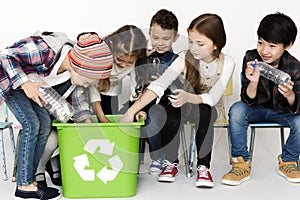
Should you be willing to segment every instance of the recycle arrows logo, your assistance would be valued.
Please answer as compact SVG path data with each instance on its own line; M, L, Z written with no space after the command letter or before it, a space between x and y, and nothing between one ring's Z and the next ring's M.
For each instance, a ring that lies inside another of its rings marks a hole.
M111 157L108 161L112 169L111 170L104 166L100 171L96 173L95 170L91 169L85 169L86 167L90 167L89 159L87 154L84 154L73 157L74 161L75 160L73 165L75 169L83 181L95 181L97 176L103 183L107 184L108 181L113 181L117 176L123 167L123 163L118 155L114 156ZM112 155L114 148L114 142L110 143L111 142L107 139L91 139L85 144L84 149L84 150L90 154L94 154L99 147L100 149L97 153L104 154L110 156Z

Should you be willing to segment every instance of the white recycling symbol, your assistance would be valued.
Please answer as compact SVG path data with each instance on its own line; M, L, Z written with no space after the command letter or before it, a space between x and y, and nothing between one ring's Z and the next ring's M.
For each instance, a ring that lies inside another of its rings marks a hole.
M107 184L108 181L113 181L117 176L123 167L123 163L118 155L111 157L108 161L112 169L107 169L106 165L102 169L96 173L95 170L91 169L85 169L86 167L90 167L89 159L87 154L83 154L72 158L75 160L73 165L75 169L81 178L85 181L95 181L97 176L103 183ZM99 146L100 150L98 152L98 153L103 154L110 156L112 155L114 148L114 142L110 143L111 142L107 139L91 139L85 144L84 149L87 153L94 154Z

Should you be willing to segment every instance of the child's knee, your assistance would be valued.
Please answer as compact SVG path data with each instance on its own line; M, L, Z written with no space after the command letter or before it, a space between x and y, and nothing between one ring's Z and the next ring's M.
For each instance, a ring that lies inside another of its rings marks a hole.
M240 101L235 103L230 107L229 111L229 115L228 113L230 119L233 120L240 120L246 115L247 111L247 105L244 103Z

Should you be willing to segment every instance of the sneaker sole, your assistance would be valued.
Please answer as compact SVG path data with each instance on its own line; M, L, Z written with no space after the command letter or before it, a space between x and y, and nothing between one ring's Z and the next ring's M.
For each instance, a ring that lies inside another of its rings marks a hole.
M162 170L157 168L153 168L151 169L150 167L149 174L154 175L159 175L160 174Z
M295 183L300 183L300 178L290 178L285 175L282 171L278 170L279 175L280 175L285 178L288 182Z
M161 171L163 169L161 168L162 169L155 167L151 167L150 166L149 171Z
M231 180L222 179L222 184L234 186L237 186L246 181L250 179L252 177L248 176L244 178L239 181L235 181Z
M149 174L154 176L158 176L161 172L162 171L149 171Z
M213 188L214 186L213 182L199 181L195 183L195 186L201 188Z
M62 195L61 193L60 195L54 198L48 199L51 200L57 200L61 199Z
M39 199L33 198L24 198L18 197L14 197L14 200L25 200L23 199L30 200L37 200ZM58 200L62 197L60 196L62 195L58 196L54 198L48 199L51 200Z
M158 181L161 182L175 182L175 177L158 177Z

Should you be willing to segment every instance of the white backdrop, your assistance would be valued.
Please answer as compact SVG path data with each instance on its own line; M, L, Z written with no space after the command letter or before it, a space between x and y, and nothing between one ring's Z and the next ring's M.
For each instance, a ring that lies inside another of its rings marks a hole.
M185 0L78 0L8 0L2 0L0 14L1 25L0 40L0 49L1 49L21 38L26 37L37 30L48 31L62 31L69 35L71 39L75 40L78 33L86 31L97 31L101 37L126 24L133 24L143 29L148 29L151 17L160 9L163 8L173 11L179 19L179 33L186 36L186 29L191 21L199 15L207 12L212 13L216 13L222 17L227 35L227 43L224 49L225 53L233 57L237 64L233 79L233 95L227 98L227 107L239 99L239 92L240 88L239 79L239 75L242 61L245 51L256 47L257 37L256 32L260 21L265 15L279 11L285 13L293 19L300 30L300 13L295 0ZM256 167L260 166L264 171L256 170L256 178L262 177L263 178L268 174L273 177L278 178L271 173L263 173L270 169L275 170L276 166L276 157L280 151L279 147L279 134L278 130L267 130L271 133L275 132L278 136L274 136L274 134L259 134L260 140L256 140ZM225 135L218 134L215 138L218 145L216 147L218 157L214 164L216 176L219 182L222 174L225 173L224 166L229 167L227 159L227 139ZM272 187L267 190L263 180L260 185L254 185L265 193L268 199L270 194L274 192L274 196L279 195L278 198L288 193L282 193L282 185L277 193ZM295 57L300 59L299 34L295 43L290 51ZM244 190L232 196L232 190L224 191L228 193L228 198L239 198L242 194L247 200L247 195L245 196ZM274 180L270 178L269 186L273 186ZM294 188L294 194L298 193L298 188ZM266 162L274 167L269 166L265 167ZM143 192L147 191L153 192L147 188ZM265 161L269 156L271 160ZM286 187L290 186L283 182ZM0 117L4 113L0 112ZM248 198L252 198L252 193ZM125 88L124 93L128 90Z
M1 3L1 8L0 17L1 21L0 44L1 49L19 39L27 36L31 34L36 30L59 31L67 33L71 39L75 39L78 33L85 31L97 31L101 37L126 24L133 24L143 29L148 29L151 17L160 9L163 8L173 11L179 19L179 32L182 36L186 36L186 29L193 18L205 12L216 13L222 17L227 35L227 43L224 49L225 53L233 57L237 64L234 76L234 94L228 98L228 105L239 99L239 74L244 53L248 49L255 48L257 40L256 31L260 21L265 15L279 11L289 15L300 28L300 14L294 0L253 0L249 1L227 0L186 0L182 1L166 0L111 0L107 1L93 0L53 0L49 1L33 0L9 0ZM299 36L298 35L294 47L289 51L296 57L300 57L300 53ZM178 44L185 44L186 37L182 37Z

